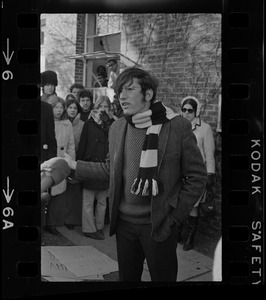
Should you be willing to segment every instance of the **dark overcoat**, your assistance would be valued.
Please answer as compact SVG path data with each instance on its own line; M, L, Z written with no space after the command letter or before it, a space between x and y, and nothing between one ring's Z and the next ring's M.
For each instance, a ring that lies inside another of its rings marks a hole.
M77 154L76 156L77 160L81 160L91 162L103 162L106 160L108 153L108 131L100 125L95 122L93 118L89 118L84 124L82 131L78 148ZM104 190L108 189L109 185L109 181L103 180L100 178L91 178L83 182L83 188L91 190Z
M57 157L57 143L55 135L55 125L54 121L53 110L51 105L43 101L41 101L41 163L53 157Z

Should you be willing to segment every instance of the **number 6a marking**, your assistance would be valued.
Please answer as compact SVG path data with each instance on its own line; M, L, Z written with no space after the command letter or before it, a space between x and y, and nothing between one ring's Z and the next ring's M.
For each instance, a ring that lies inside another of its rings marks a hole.
M11 71L7 70L3 72L2 75L3 80L7 80L11 79L12 81L13 77L13 73Z

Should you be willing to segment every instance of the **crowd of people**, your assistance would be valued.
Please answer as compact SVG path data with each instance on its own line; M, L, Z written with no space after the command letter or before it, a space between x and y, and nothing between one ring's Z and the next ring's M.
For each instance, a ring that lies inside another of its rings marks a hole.
M58 80L56 72L50 70L41 73L41 82L42 92L41 99L42 147L41 164L53 157L59 157L64 158L65 153L69 154L73 160L78 159L89 161L103 161L107 158L108 150L108 133L111 125L118 117L117 111L119 110L117 102L112 103L108 96L100 95L93 99L93 93L81 84L75 83L70 86L69 92L64 99L58 96L56 92L56 88L58 84ZM108 191L109 184L104 184L98 180L81 182L76 179L73 171L58 184L51 187L45 192L47 200L47 192L50 196L49 201L45 201L45 217L43 229L52 234L56 235L60 234L56 228L58 226L66 226L69 230L73 230L77 226L82 226L82 231L84 236L96 239L104 239L103 227L110 222L109 214ZM106 68L102 65L97 68L97 76L96 87L107 87L108 82ZM112 62L118 62L112 58Z
M183 240L183 247L185 251L192 249L202 206L207 203L209 213L213 210L215 179L215 146L211 127L200 118L200 103L195 96L187 96L181 102L181 114L176 113L161 102L156 97L158 81L151 73L135 67L126 69L117 75L116 59L109 59L106 64L110 71L108 81L106 73L99 69L96 76L97 80L95 86L107 86L114 89L115 96L112 103L107 96L100 96L93 100L93 93L78 84L73 84L70 88L70 93L63 99L56 95L57 76L54 71L46 71L42 73L42 100L45 104L42 114L48 125L42 124L42 129L47 128L46 135L42 132L42 169L45 174L51 169L51 158L60 157L64 164L63 169L69 167L69 171L64 171L62 180L51 180L50 188L45 184L45 192L49 191L50 197L47 206L46 222L44 229L53 234L58 235L57 226L65 225L71 231L78 225L86 237L101 240L105 238L103 230L105 224L110 223L110 235L116 234L119 274L121 281L140 281L145 258L148 265L152 281L176 281L178 266L176 252L177 243ZM50 104L48 122L48 108Z

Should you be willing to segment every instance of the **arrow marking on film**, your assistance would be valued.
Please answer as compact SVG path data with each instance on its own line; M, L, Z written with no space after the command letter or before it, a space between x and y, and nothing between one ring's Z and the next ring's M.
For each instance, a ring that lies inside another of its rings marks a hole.
M9 65L11 60L14 53L14 52L13 50L10 56L9 53L9 38L7 38L7 53L6 55L4 51L2 51L2 52L6 61L7 65Z
M7 191L3 190L5 189L2 190L5 196L7 203L9 203L12 197L14 190L14 188L11 193L10 195L9 191L10 193L9 188L9 175L7 178Z

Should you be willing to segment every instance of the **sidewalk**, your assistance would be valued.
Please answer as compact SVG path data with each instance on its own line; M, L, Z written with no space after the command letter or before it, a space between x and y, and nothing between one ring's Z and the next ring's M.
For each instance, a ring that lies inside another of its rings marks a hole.
M185 251L182 250L182 245L179 244L177 248L178 262L178 274L177 281L182 282L191 282L195 281L208 282L212 281L212 267L213 261L211 258L193 250ZM104 230L105 236L105 240L96 240L89 238L85 237L81 232L81 227L76 227L75 230L69 230L64 226L57 227L59 232L76 246L87 246L89 245L94 247L107 255L111 258L117 261L116 248L115 236L109 237L109 225L106 225ZM144 265L144 271L142 277L142 281L150 281L150 277L148 269L146 262ZM118 280L118 274L113 275L111 281Z

